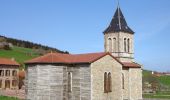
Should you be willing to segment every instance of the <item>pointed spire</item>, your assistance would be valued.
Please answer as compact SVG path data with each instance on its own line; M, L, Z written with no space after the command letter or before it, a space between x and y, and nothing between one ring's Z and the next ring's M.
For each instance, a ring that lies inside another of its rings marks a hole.
M120 8L119 1L118 2L118 6L116 11L109 26L104 32L105 35L105 33L116 32L125 32L129 33L134 34L134 33L127 24L127 23Z
M121 31L121 26L120 17L121 19L120 13L119 0L118 1L118 16L119 28Z

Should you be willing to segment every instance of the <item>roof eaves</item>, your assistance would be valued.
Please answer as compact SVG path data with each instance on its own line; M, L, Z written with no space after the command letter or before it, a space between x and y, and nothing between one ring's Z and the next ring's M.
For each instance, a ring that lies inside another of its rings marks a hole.
M0 64L2 66L14 66L19 67L21 65L17 64Z

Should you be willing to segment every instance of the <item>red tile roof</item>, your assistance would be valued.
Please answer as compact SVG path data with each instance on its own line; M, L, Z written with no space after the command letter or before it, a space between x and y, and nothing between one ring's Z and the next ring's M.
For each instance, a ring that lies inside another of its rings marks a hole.
M0 65L6 65L19 66L19 64L15 61L10 59L4 58L0 58Z
M141 68L141 65L138 64L133 62L122 62L124 68Z
M25 62L26 64L41 63L62 63L69 64L84 63L91 63L95 61L108 54L110 53L106 53L102 52L103 53L97 53L81 54L69 54L53 53L49 53L43 56L33 59L29 61Z
M135 63L129 63L123 62L123 63L118 60L109 53L103 52L99 53L95 53L81 54L70 54L54 53L49 53L43 56L41 56L37 58L33 59L29 61L26 61L25 64L41 64L56 63L71 64L87 63L91 63L105 56L105 55L109 55L119 62L121 64L122 64L123 67L128 68L140 68L140 65Z

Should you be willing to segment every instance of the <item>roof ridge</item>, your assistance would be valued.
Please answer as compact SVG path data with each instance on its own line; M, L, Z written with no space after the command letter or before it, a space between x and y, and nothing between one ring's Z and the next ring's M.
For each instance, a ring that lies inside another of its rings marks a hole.
M72 55L83 55L96 54L106 53L108 52L97 52L95 53L90 53L78 54L69 54Z

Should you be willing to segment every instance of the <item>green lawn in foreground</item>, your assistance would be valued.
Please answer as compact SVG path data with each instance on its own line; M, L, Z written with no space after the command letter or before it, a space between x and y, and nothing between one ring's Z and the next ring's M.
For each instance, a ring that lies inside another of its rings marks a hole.
M13 97L1 96L0 95L0 100L20 100L18 99Z
M146 98L155 98L166 99L170 99L170 92L164 93L159 92L155 94L144 94L143 97Z
M0 57L11 58L15 58L16 61L22 64L24 61L29 60L33 58L38 56L32 49L19 47L14 46L12 49L13 50L0 50ZM34 53L32 55L28 55L29 52L30 54L30 52Z

